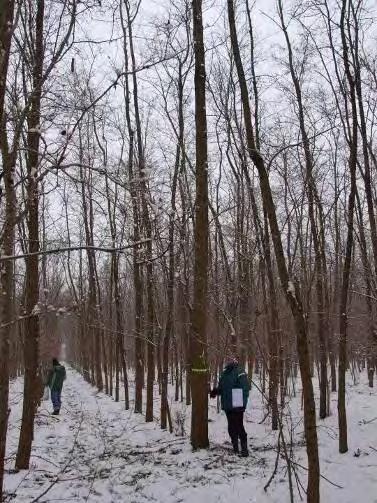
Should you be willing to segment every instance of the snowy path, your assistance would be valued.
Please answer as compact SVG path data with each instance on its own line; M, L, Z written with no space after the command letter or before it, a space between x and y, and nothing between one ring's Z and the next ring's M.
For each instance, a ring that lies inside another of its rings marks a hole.
M223 446L227 437L224 415L217 415L212 405L210 413L211 450L192 453L188 439L162 432L157 424L144 424L144 418L123 409L123 405L102 394L98 393L73 370L68 369L68 377L63 394L63 409L58 419L50 415L50 402L44 402L38 413L31 469L27 472L6 475L6 488L10 496L9 501L26 503L35 501L46 502L56 501L106 503L116 502L135 503L153 502L164 503L192 502L197 503L284 503L289 501L283 460L267 494L263 489L273 469L275 458L275 435L271 433L268 424L258 424L263 415L262 403L258 403L257 396L252 394L251 410L246 424L252 448L250 458L242 459L234 456ZM377 449L377 394L363 385L352 387L349 396L350 452L343 456L337 455L336 414L319 425L321 462L323 475L345 488L340 489L322 481L322 502L335 503L341 498L342 503L353 503L363 496L363 503L377 503ZM18 379L12 389L13 404L8 451L11 459L15 452L20 408L19 395L22 383ZM297 449L296 461L305 466L305 453L303 447ZM302 440L302 421L297 421L295 443ZM305 486L305 471L301 470L299 474ZM290 404L293 411L298 399Z
M122 404L115 403L111 398L98 393L75 372L68 368L68 376L63 394L63 406L59 418L49 415L50 403L44 402L38 414L31 471L9 475L6 480L6 487L9 493L16 493L11 501L29 502L49 488L48 492L38 501L105 502L119 502L136 503L157 501L166 503L182 501L229 502L229 490L234 497L237 491L238 479L243 480L248 477L251 463L258 469L259 457L242 460L234 457L219 445L209 452L205 451L193 454L187 440L161 431L157 424L145 424L144 418L123 409ZM247 485L251 490L250 481ZM255 480L255 484L262 485Z

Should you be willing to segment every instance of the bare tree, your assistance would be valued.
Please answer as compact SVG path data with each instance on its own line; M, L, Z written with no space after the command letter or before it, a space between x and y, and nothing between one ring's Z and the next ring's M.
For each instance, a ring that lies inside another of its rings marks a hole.
M347 236L344 263L343 264L342 283L339 310L340 322L339 320L340 334L339 338L338 399L339 448L340 453L348 452L347 424L345 391L346 383L347 355L347 318L349 287L351 270L352 255L354 239L354 218L356 195L356 179L358 148L358 123L357 112L356 77L352 72L349 48L350 24L351 21L350 16L353 11L354 6L352 0L343 0L342 5L340 21L340 28L342 44L342 52L344 68L349 90L349 98L351 109L350 116L352 123L347 140L349 148L349 157L348 161L351 183L348 199L347 222Z
M28 254L26 258L26 275L25 308L27 316L25 323L24 354L25 374L23 411L16 466L21 469L26 469L29 465L33 436L34 420L38 398L38 392L42 389L38 380L38 368L39 364L38 351L39 327L39 259L38 255L39 247L39 172L41 161L39 149L41 134L41 106L43 86L57 63L65 53L70 36L74 26L76 14L76 2L69 6L67 1L62 7L62 13L68 12L69 21L66 33L61 35L60 30L57 31L57 38L54 51L49 61L45 62L45 41L44 36L45 0L38 0L35 6L35 19L29 16L31 5L24 5L21 14L25 30L23 34L29 41L30 52L27 56L31 59L23 62L31 67L30 80L30 90L26 89L25 101L27 106L25 115L28 129L26 144L26 160L27 176L26 193L27 199L26 204L28 239ZM44 63L48 64L44 70Z
M2 178L4 182L5 194L5 208L4 225L1 238L1 255L12 255L14 247L16 210L16 197L14 185L15 160L16 156L15 151L9 151L9 147L6 127L7 119L4 108L11 43L14 26L15 2L11 0L1 0L0 5L0 127L0 148L2 159ZM0 263L0 321L1 325L0 332L0 365L1 369L0 376L0 502L3 497L3 487L4 465L8 419L9 373L9 363L10 333L9 324L13 318L14 296L14 265L12 261Z
M320 400L319 415L322 420L327 416L327 335L325 332L326 322L324 286L327 280L324 269L323 256L324 243L321 238L320 228L324 227L323 220L319 225L317 222L315 205L318 200L316 182L314 176L314 161L312 153L305 119L305 115L301 85L300 80L297 74L291 42L284 16L282 1L278 0L278 6L279 16L287 47L289 64L288 65L295 91L297 104L299 124L304 153L306 175L305 180L305 184L308 200L308 208L312 237L313 238L316 281L317 319L317 328L319 344L320 364ZM319 219L324 215L321 207L319 213ZM302 61L302 66L306 64L306 61Z
M195 115L196 137L196 164L195 168L196 188L194 240L195 247L194 284L194 296L191 323L190 355L191 359L191 383L192 405L191 442L194 449L208 447L208 375L206 338L208 270L208 163L207 140L206 89L205 55L203 33L202 0L193 0L193 38L195 61Z
M283 249L281 235L278 223L268 175L262 155L256 146L253 128L246 80L239 48L236 26L233 0L228 0L228 13L230 33L232 48L239 81L246 133L248 151L251 159L258 171L263 204L268 217L281 284L294 319L297 339L297 345L304 399L304 421L308 463L308 477L307 502L318 502L320 497L319 490L320 478L315 406L313 387L310 374L310 363L306 323L298 285L290 280Z

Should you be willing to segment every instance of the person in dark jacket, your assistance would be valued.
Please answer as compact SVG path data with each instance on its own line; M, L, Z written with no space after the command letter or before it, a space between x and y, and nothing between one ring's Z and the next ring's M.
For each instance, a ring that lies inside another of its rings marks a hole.
M249 455L247 441L247 435L243 423L243 419L249 395L250 387L249 380L244 368L240 365L237 356L229 359L219 379L218 387L213 389L209 394L213 398L220 394L222 408L226 414L228 423L228 430L235 453L239 454L239 439L241 444L241 456L246 457Z
M51 395L51 399L53 406L53 415L59 415L61 407L61 394L64 380L66 379L66 371L64 366L60 364L58 360L55 357L52 361L53 366L49 373L48 377L47 384L50 389Z

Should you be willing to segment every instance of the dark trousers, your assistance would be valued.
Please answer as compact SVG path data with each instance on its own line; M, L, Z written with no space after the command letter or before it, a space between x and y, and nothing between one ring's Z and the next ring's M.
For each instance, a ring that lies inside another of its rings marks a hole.
M241 445L247 443L247 434L244 428L243 422L244 410L240 410L234 409L236 410L227 411L226 414L228 422L228 429L229 435L233 443L238 443L239 438L241 442Z
M57 391L51 390L51 399L53 406L54 411L58 410L59 411L61 407L61 391Z

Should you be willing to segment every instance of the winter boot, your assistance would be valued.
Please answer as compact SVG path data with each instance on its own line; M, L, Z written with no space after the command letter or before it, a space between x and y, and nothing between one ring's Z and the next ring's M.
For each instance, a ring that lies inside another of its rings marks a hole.
M234 438L236 439L232 439L232 443L233 449L235 454L239 454L239 447L238 438Z
M247 443L247 439L241 441L241 457L248 457L249 455L249 453Z
M59 409L55 409L52 414L55 415L59 415L60 411Z

